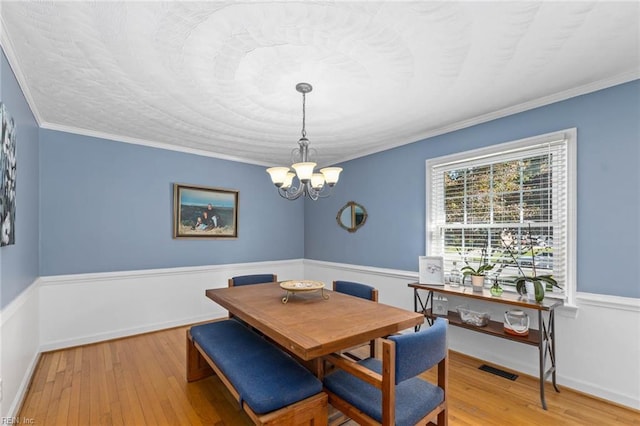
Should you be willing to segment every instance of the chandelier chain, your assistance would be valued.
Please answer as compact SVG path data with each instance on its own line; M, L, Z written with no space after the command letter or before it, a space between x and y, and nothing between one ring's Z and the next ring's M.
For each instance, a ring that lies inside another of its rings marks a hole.
M302 107L303 112L302 117L302 131L301 133L303 138L306 138L306 132L305 128L306 118L306 107L305 109L306 103L306 95L303 91L302 96Z

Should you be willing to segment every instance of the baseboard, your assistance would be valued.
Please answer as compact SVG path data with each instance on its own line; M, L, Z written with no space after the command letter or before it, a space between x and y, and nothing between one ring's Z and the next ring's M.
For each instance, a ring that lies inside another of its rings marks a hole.
M33 376L40 359L41 353L36 352L30 362L21 382L17 392L14 397L7 414L3 418L10 418L17 417L18 414L26 396Z
M65 349L100 342L133 336L141 334L164 330L168 329L202 322L211 321L223 318L222 316L201 315L177 320L151 324L143 326L124 329L73 338L64 340L49 342L40 346L40 352L43 353L61 349Z
M558 384L562 389L566 389L589 398L601 401L626 409L637 411L640 415L640 408L634 408L639 404L635 400L627 395L611 392L607 392L607 397L599 395L598 389L594 388L591 384L581 381L563 380L563 382ZM449 349L449 352L470 359L479 364L487 363L487 360L473 356L461 351ZM528 372L515 368L508 367L508 371L514 371L523 376L527 377L532 380L538 380L537 372ZM498 360L489 361L490 364L500 367L506 366ZM551 383L548 379L547 383ZM551 388L550 392L554 391ZM589 393L588 389L592 390Z
M601 388L591 383L580 380L576 380L569 377L563 377L561 385L574 391L588 396L594 398L606 401L616 405L638 411L640 412L640 401L636 398L630 395L619 393L614 390Z

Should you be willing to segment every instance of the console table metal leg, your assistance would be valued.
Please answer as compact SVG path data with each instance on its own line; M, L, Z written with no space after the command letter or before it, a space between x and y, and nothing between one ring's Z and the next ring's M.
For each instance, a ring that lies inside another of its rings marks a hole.
M419 312L418 309L418 303L421 302L417 288L415 288L413 289L414 295L414 312ZM422 326L418 325L414 327L414 331L417 332L420 330L421 327Z
M433 292L431 291L428 292L427 297L424 303L423 303L417 288L414 288L414 312L419 312L426 316L427 321L428 324L431 325L433 324L433 318L426 315L427 307L431 305L432 307L433 296ZM414 327L414 331L419 331L421 327L420 325Z
M426 312L427 306L429 306L430 307L432 312L431 313L433 316L433 305L434 295L433 291L429 291L423 309L423 316ZM430 326L433 325L434 321L434 317L430 315L430 316L427 317L427 321Z
M546 372L545 368L546 354L545 348L546 346L546 334L543 329L544 325L542 311L538 311L538 320L541 336L538 346L539 346L539 375L540 397L542 406L544 410L547 410L544 391L545 379Z
M433 322L433 318L425 315L427 311L427 307L430 303L433 304L433 292L429 291L427 294L427 299L422 304L422 298L421 298L417 288L413 288L413 312L419 312L427 318L427 323L432 326ZM414 331L420 331L420 327L421 326L417 325L414 327Z
M541 336L539 344L540 391L540 395L542 406L546 411L547 408L545 397L545 390L544 388L547 376L551 375L553 386L556 392L560 392L556 380L556 364L555 341L555 319L554 310L550 310L548 316L548 321L545 323L542 311L538 311L539 328ZM549 356L550 366L547 371L546 364L547 355Z
M552 381L554 388L557 392L561 392L557 385L556 378L556 358L555 353L556 355L555 346L555 311L551 310L549 313L549 327L551 342L551 351L553 372L552 373Z

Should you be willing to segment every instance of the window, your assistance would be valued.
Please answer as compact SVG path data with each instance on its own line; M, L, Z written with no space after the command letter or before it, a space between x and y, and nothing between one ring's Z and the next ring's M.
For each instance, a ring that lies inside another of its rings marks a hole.
M502 286L508 289L515 277L522 274L531 275L535 267L536 275L552 274L560 287L548 292L548 296L565 298L569 304L573 304L575 289L575 221L576 129L563 131L481 149L428 160L426 165L427 183L427 255L443 256L445 271L451 271L454 260L460 270L467 263L476 268L484 251L494 266L492 278L498 278Z

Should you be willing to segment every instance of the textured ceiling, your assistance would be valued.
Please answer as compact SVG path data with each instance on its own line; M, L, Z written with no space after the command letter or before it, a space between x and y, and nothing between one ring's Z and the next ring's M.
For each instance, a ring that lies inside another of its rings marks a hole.
M267 165L289 162L291 149L296 148L302 125L302 96L294 90L297 82L311 83L315 89L307 96L307 134L319 165L327 165L415 141L425 137L640 77L640 11L638 2L301 2L21 2L1 1L2 45L41 127L50 128Z

